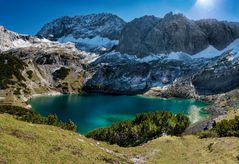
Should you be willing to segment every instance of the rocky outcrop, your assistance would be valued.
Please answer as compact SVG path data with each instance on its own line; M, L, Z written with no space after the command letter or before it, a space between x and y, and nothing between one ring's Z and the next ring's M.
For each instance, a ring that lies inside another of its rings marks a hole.
M20 48L2 52L0 55L5 55L3 54L12 55L18 58L26 64L25 72L32 70L34 74L35 80L36 81L31 81L33 79L29 79L31 82L27 81L30 83L38 83L38 85L49 87L50 86L57 86L59 81L60 80L55 81L53 74L54 72L62 67L66 67L67 68L75 71L76 72L74 73L83 71L83 68L85 64L86 63L81 60L83 57L79 52L75 52L63 47L54 47L52 50L50 46L46 49L43 48L45 47L31 47L27 48ZM24 77L28 77L25 74ZM73 81L69 81L70 84Z
M120 94L135 94L142 93L148 90L153 87L161 87L172 84L174 80L182 76L184 76L197 71L199 67L198 66L199 61L195 61L189 62L174 60L162 60L160 59L155 61L147 62L138 61L133 59L120 58L116 53L111 61L109 58L105 57L100 58L90 65L90 70L93 71L93 76L87 80L83 89L88 92L98 92Z
M239 59L236 53L231 50L230 50L226 52L221 56L211 62L196 74L193 76L192 83L195 87L198 94L201 95L211 95L224 93L236 88L239 87Z
M167 54L173 52L185 52L191 55L193 55L205 49L210 45L214 46L220 50L224 48L234 40L239 37L239 23L227 22L221 22L214 20L204 20L196 21L190 20L181 14L177 14L169 13L162 19L151 16L148 16L133 20L133 21L128 23L122 31L119 44L117 50L121 52L142 57L152 54Z
M132 54L136 54L143 55L150 54L149 48L146 40L149 32L153 29L151 28L154 27L161 21L161 19L154 16L143 16L145 17L135 19L132 21L126 24L125 28L122 30L122 34L120 38L120 42L118 47L116 48L122 53Z
M56 42L52 42L46 39L43 39L28 35L23 35L12 32L4 28L0 28L0 40L5 42L0 42L0 55L3 58L1 64L3 70L2 72L4 76L3 84L1 84L0 91L1 96L5 97L11 95L10 100L13 99L15 103L19 102L20 103L25 102L29 96L36 94L61 92L62 93L79 93L81 90L86 78L87 80L88 73L83 70L85 66L91 58L91 54L80 51L71 43L61 44ZM15 69L14 64L19 62L22 66L21 69L13 70ZM61 71L59 75L55 72L61 68L65 68L66 71ZM14 56L14 60L12 62L12 56ZM9 65L13 63L13 66ZM10 75L7 75L10 71ZM6 56L9 58L4 58Z
M207 36L207 42L211 45L218 49L218 50L222 50L223 49L227 46L233 41L238 38L239 38L239 23L223 21L218 21L215 19L207 19L203 20L200 20L195 22L200 28L203 33Z
M153 54L168 54L172 52L183 52L190 55L194 55L210 46L214 46L216 49L221 50L223 49L236 39L239 38L239 23L213 20L214 19L208 19L196 21L187 18L181 14L175 14L171 13L166 14L162 19L154 16L144 16L127 23L117 16L110 14L94 14L82 16L68 17L62 17L54 20L43 27L37 35L42 36L51 40L57 40L61 42L65 42L70 41L76 43L77 48L89 52L93 52L101 55L110 51L115 50L123 54L136 55L141 58Z
M42 36L48 39L53 40L58 40L59 38L66 37L70 35L76 39L81 38L93 38L97 36L108 38L112 40L118 40L121 31L125 24L125 23L122 19L115 15L103 13L101 14L94 14L82 16L78 16L70 17L66 16L58 18L47 24L39 31L37 35Z
M5 51L13 48L24 47L28 46L34 41L34 37L32 37L29 35L21 35L11 31L7 30L5 27L1 26L0 27L0 52L3 51Z

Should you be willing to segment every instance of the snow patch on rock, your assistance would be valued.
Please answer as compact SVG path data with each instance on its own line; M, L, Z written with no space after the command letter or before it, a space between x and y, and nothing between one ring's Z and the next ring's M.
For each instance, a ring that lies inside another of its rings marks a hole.
M192 56L192 58L213 58L221 55L225 52L229 50L233 50L233 53L238 53L239 51L239 39L237 39L234 41L224 49L220 51L221 50L218 50L212 46L210 46L204 50L195 55Z
M19 48L27 47L32 46L32 43L28 42L30 41L25 41L22 39L16 39L18 40L14 40L12 43L14 47Z
M58 39L58 42L63 43L68 42L79 43L95 46L114 47L112 46L117 45L118 45L119 41L117 40L111 40L107 38L101 37L99 35L94 37L95 38L77 38L77 39L71 34L66 36L65 36Z
M234 53L239 57L239 39L237 39L229 45L224 49L220 51L221 50L218 50L214 47L210 45L209 47L202 51L192 56L186 53L182 52L172 52L169 54L152 54L142 58L137 58L134 60L141 62L149 62L157 60L184 60L182 61L188 60L204 58L205 59L209 59L220 56L225 52L230 50Z

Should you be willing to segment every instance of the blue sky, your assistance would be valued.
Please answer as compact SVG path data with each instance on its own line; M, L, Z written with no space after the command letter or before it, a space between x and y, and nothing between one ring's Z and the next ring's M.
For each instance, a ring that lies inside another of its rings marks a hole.
M163 17L168 11L180 12L192 19L211 18L215 18L223 20L239 21L239 0L0 0L0 24L11 30L21 33L34 34L46 23L55 18L66 15L70 16L94 13L106 12L116 14L128 22L134 18L146 15L153 15Z

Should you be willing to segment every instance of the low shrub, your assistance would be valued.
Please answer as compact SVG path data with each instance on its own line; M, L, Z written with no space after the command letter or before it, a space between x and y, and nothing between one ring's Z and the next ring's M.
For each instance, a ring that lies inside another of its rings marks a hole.
M217 138L218 136L218 135L215 131L209 130L205 131L203 131L198 133L198 137L201 139L210 138Z
M55 71L52 75L53 75L53 79L56 80L61 79L59 80L64 80L68 75L70 71L70 69L63 67L61 67L61 68Z
M153 112L138 114L133 121L125 121L113 124L111 127L97 129L87 134L86 137L94 138L94 139L107 142L111 144L117 144L124 147L131 146L136 146L146 142L150 140L163 135L163 134L180 136L189 125L189 118L181 114L174 115L170 112L163 112L157 111L159 112Z
M217 123L215 127L211 130L215 131L220 137L234 136L239 137L239 116L236 116L234 119L230 120L222 120L221 122Z
M33 71L31 70L27 71L26 74L27 74L29 79L32 79L33 75Z

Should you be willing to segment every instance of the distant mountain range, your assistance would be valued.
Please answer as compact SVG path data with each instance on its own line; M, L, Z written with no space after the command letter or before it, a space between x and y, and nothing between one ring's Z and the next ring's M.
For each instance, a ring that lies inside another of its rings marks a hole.
M184 52L193 55L205 49L211 45L212 46L219 50L226 48L229 44L239 37L239 23L234 22L220 21L213 19L208 19L196 21L191 20L180 14L173 14L172 12L165 15L164 18L160 18L153 16L146 16L134 19L133 21L127 23L117 16L110 14L95 14L83 16L65 17L58 18L47 24L40 30L37 36L42 36L48 39L55 41L57 40L62 42L69 41L77 42L78 45L87 44L98 44L102 47L108 50L115 45L119 45L115 47L117 51L131 55L136 55L139 57L144 57L151 54L168 54L172 52Z
M23 72L23 76L26 77L26 72L31 70L35 73L36 81L27 78L28 88L32 93L38 93L39 87L49 91L57 91L65 93L78 93L83 90L87 92L98 92L118 94L134 94L143 93L155 87L164 88L163 96L191 97L219 94L229 91L239 86L239 79L234 77L239 77L239 53L239 23L234 22L220 21L213 19L194 21L187 18L181 14L175 14L169 13L163 18L159 18L152 16L146 16L139 18L127 23L117 16L103 13L71 17L60 17L47 24L40 30L36 36L23 35L12 32L0 26L0 48L1 54L11 54L28 65ZM63 79L60 79L62 73L65 75ZM174 87L173 94L172 89L167 88Z

